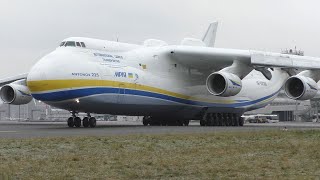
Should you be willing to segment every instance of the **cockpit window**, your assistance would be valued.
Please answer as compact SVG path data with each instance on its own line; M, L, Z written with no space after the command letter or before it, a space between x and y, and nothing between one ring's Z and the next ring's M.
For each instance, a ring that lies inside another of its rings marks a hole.
M64 40L62 43L61 41L60 47L65 45L66 42Z
M81 47L80 42L76 42L76 46L79 47Z
M81 42L82 47L85 48L86 46L84 42Z
M65 44L66 48L68 46L75 47L76 45L77 44L73 41L67 41Z

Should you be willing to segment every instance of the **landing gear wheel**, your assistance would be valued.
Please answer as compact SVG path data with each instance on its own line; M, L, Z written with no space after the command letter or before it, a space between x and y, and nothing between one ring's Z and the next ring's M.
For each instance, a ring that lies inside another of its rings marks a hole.
M223 122L222 118L222 115L220 114L218 114L217 117L218 126L222 126L223 125L222 120Z
M89 126L92 128L96 127L96 119L93 117L92 116L89 120Z
M167 126L168 122L167 124L167 120L163 119L162 121L161 119L161 125L163 126Z
M200 126L206 126L206 121L202 119L200 121Z
M238 121L239 119L239 126L243 126L244 124L244 118L240 117L239 117Z
M75 118L72 117L68 118L67 124L69 125L67 126L71 128L74 127L74 119Z
M87 128L88 126L89 128L89 118L87 117L86 116L83 120L83 127Z
M213 126L217 126L218 125L217 118L215 114L213 114L212 117L212 122Z
M81 119L79 117L75 117L74 120L74 126L77 127L81 127Z
M179 126L183 126L183 120L176 120L176 125Z
M234 126L239 126L239 120L237 119L239 119L237 115L235 115L233 116Z
M223 114L222 117L222 126L227 126L227 118L225 114Z
M149 116L144 116L142 120L142 124L145 126L151 125L151 120L150 122L151 117Z
M148 126L149 123L145 120L143 120L143 124L144 126Z
M189 122L191 121L188 120L184 120L183 123L184 126L189 126Z
M213 121L212 114L208 114L207 117L207 121L206 122L207 124L205 125L209 126L213 126Z

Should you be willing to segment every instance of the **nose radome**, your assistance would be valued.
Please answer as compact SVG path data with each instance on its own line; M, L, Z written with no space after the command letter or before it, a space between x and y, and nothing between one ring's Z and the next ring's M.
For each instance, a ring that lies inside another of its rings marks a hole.
M47 83L44 81L47 80L47 76L45 70L46 69L41 68L38 63L34 65L29 72L27 78L27 85L31 93L35 93L42 90L40 89L44 87L45 87Z
M27 79L28 82L33 81L37 81L46 80L47 78L46 79L46 74L43 70L35 68L32 68L28 74Z

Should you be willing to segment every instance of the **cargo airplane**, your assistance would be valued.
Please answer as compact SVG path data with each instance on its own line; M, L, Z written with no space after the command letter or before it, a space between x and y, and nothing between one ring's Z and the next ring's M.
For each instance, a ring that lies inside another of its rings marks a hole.
M0 80L1 91L0 96L4 103L16 105L28 104L33 98L52 106L70 111L71 116L67 121L68 127L96 127L96 120L90 113L136 116L144 116L143 125L188 125L190 120L200 120L201 126L243 126L243 120L241 116L244 112L264 107L272 101L283 87L288 97L297 100L307 100L312 98L319 92L317 83L320 79L320 58L246 50L222 49L214 47L217 27L217 23L212 23L202 39L187 38L183 39L180 45L169 45L164 41L153 39L146 40L142 45L131 44L79 37L73 37L63 40L58 48L38 61L28 73ZM82 112L88 115L82 119L77 115ZM300 73L295 73L298 68Z

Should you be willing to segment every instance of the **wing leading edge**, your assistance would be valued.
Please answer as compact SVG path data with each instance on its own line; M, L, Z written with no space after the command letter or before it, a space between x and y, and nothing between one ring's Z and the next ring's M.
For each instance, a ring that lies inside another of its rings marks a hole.
M19 80L26 79L28 74L29 73L24 73L26 74L22 74L6 78L0 80L0 87L4 86L5 85L13 82Z
M168 46L165 51L171 59L176 61L189 67L194 68L201 70L218 69L224 68L230 66L234 61L238 61L249 66L254 67L278 67L288 69L313 70L320 70L320 58L304 56L291 55L276 53L271 53L255 51L245 50L225 49L202 47L180 46Z

